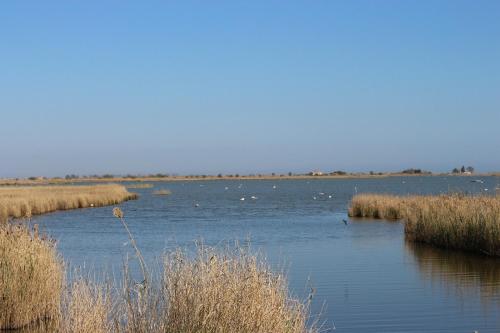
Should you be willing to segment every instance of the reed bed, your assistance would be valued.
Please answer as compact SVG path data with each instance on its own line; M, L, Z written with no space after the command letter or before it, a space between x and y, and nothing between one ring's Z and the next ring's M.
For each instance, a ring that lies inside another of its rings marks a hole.
M101 185L63 186L36 186L14 187L0 187L0 222L4 222L9 218L21 218L61 210L101 206L117 204L123 201L137 198L136 194L131 193L123 186L115 184L105 184Z
M64 271L62 261L57 254L52 240L44 236L39 235L37 229L31 230L25 225L2 224L0 228L0 329L12 329L22 327L38 321L49 320L56 320L59 316L61 295L62 295Z
M469 196L457 194L433 196L397 196L370 194L363 194L353 197L349 211L349 215L355 217L366 217L388 219L405 219L405 235L409 240L431 244L443 248L458 249L482 253L493 256L500 256L500 196Z
M0 227L0 322L0 328L13 328L41 321L46 332L75 333L158 333L171 332L194 333L230 333L234 332L249 333L318 333L315 323L309 323L309 299L302 302L290 295L284 274L272 272L264 258L250 254L248 250L237 247L219 250L200 246L194 256L179 250L163 256L161 274L154 276L148 269L123 217L123 212L117 207L112 212L123 224L128 233L143 275L141 283L133 280L126 264L123 271L124 280L120 283L94 283L76 275L70 284L63 288L63 266L50 239L38 236L37 232L30 232L28 228L5 224Z
M130 184L126 185L126 188L131 189L142 189L153 188L154 186L153 184L149 183L138 183L134 184Z
M170 195L172 192L170 190L166 189L161 189L159 190L153 191L152 193L153 195L162 196Z
M427 197L425 199L415 201L406 214L405 233L408 239L419 242L423 242L445 248L459 249L478 252L494 256L500 256L500 198L496 197L479 196L475 197L453 195L449 196Z
M347 214L351 217L373 218L380 219L396 220L404 218L406 210L408 209L409 204L419 198L415 196L406 196L404 197L380 194L360 194L353 197Z

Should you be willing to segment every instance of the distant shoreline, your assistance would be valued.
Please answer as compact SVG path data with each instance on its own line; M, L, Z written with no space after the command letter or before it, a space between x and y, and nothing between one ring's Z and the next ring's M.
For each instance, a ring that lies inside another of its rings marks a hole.
M90 177L72 178L68 179L62 178L48 178L40 177L36 179L18 178L19 179L5 178L0 178L0 186L7 186L12 185L16 186L27 185L48 185L67 184L90 183L111 183L134 182L163 182L186 181L204 181L227 180L302 180L363 179L397 177L413 177L420 176L433 177L438 176L455 177L459 176L468 177L482 177L493 176L500 177L500 172L493 172L491 173L465 174L439 173L418 173L414 174L402 173L378 173L374 174L362 173L349 173L341 175L337 174L333 175L329 174L323 175L237 175L224 175L220 176L208 175L170 176L157 177L151 176L141 176L125 177L121 176L111 177Z

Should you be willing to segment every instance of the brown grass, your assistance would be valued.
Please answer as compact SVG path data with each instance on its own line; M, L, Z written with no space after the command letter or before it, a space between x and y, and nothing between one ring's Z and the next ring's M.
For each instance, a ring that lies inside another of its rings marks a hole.
M481 196L475 197L453 195L449 196L427 197L423 200L416 200L406 214L405 235L411 240L430 244L445 248L458 249L479 252L489 255L500 256L500 198Z
M66 333L104 333L111 332L113 327L111 320L114 309L111 294L105 286L96 284L81 278L76 278L67 291L64 302L63 315L59 331Z
M10 329L17 328L48 319L58 319L60 311L60 303L63 285L63 264L56 252L53 241L45 237L38 235L37 229L31 231L24 225L17 225L5 224L0 226L0 329Z
M4 224L0 230L0 328L13 328L40 321L45 325L46 332L77 333L99 333L112 332L135 333L158 333L171 332L194 333L202 332L209 333L295 333L318 332L316 328L307 324L310 298L305 302L299 301L290 295L284 274L273 272L262 257L252 255L246 250L236 247L232 249L218 250L201 246L195 256L190 256L179 250L163 257L163 274L153 281L151 271L147 270L143 259L129 231L130 237L140 264L144 280L138 283L131 278L126 264L123 272L124 280L121 285L95 284L76 276L71 284L63 289L63 266L50 240L31 233L27 227ZM119 208L115 208L112 213L120 219L128 232L128 227Z
M170 195L171 193L171 191L167 189L161 189L159 190L153 191L152 194L155 195L161 196Z
M116 204L126 200L135 199L138 195L128 192L124 186L113 184L107 184L105 185L60 186L36 186L14 187L0 187L0 222L4 222L9 218L19 218L51 212L58 210L63 210L110 205Z
M125 186L129 189L142 189L153 188L154 186L153 184L149 183L136 183L134 184L128 184Z
M264 261L239 248L220 251L210 248L200 247L197 255L193 258L180 251L175 252L165 256L163 277L158 287L153 286L147 278L139 284L126 280L120 308L114 322L121 323L116 327L118 332L142 333L179 332L192 333L201 332L214 333L218 332L265 333L269 332L284 333L296 333L317 332L316 328L308 328L306 322L308 318L308 303L303 303L291 297L288 291L286 280L283 275L272 272Z
M167 315L168 325L172 331L196 332L201 330L211 332L306 332L307 306L289 296L286 280L282 274L274 274L264 262L240 249L223 252L200 248L196 259L190 260L181 252L173 254L165 260L165 291L169 306Z
M348 215L352 217L360 217L384 219L392 220L404 218L404 215L409 203L415 200L415 196L400 197L396 196L379 194L360 194L353 197L349 208Z
M483 253L489 255L500 256L500 197L486 196L467 196L458 194L434 196L397 196L370 194L364 194L353 197L349 211L349 215L355 217L367 217L389 219L401 218L406 220L405 227L405 234L409 240L426 243L444 248L459 249Z

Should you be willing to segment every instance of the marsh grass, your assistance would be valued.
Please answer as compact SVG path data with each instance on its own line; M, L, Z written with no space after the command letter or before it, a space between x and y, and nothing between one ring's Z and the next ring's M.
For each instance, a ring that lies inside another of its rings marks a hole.
M127 191L125 187L117 184L106 184L104 185L60 186L35 186L13 187L0 187L0 222L6 222L8 218L21 218L61 210L112 205L128 200L137 198L137 195Z
M347 214L351 217L373 218L382 219L395 220L403 218L408 206L407 204L417 198L413 196L401 197L389 195L375 194L360 194L353 197Z
M153 195L162 196L170 195L172 192L170 190L166 189L161 189L159 190L153 191L152 193Z
M470 196L459 194L432 196L397 196L370 194L361 194L352 199L349 215L353 217L366 217L388 219L405 219L405 235L409 240L431 244L439 247L472 251L494 256L500 256L500 197L490 196Z
M126 229L141 269L142 282L135 281L129 271L129 260L125 262L122 283L93 282L76 273L70 284L63 288L63 266L50 240L38 236L37 232L30 232L26 226L21 227L7 224L0 227L0 261L8 263L0 265L0 299L8 300L0 303L0 327L11 328L22 326L39 320L47 327L46 332L76 333L107 332L140 333L180 332L185 333L236 333L308 333L318 332L315 322L308 324L310 299L301 302L289 293L285 274L273 272L263 257L250 254L249 250L240 247L217 249L200 245L195 255L189 255L180 250L164 255L159 273L153 281L153 272L147 268L141 253L125 221L123 212L118 208L114 208L113 215L118 218Z
M149 183L137 183L133 184L130 184L126 185L126 188L131 189L142 189L153 188L154 186L153 184Z
M32 231L24 224L2 224L0 228L0 329L13 329L29 325L41 321L58 319L60 312L60 303L63 287L64 269L63 264L55 249L54 241L45 236L40 236L36 227Z
M408 239L419 242L423 242L445 248L459 249L478 252L489 255L500 256L500 198L496 197L478 196L473 197L467 196L452 195L450 196L427 197L422 200L415 200L406 214L405 233Z

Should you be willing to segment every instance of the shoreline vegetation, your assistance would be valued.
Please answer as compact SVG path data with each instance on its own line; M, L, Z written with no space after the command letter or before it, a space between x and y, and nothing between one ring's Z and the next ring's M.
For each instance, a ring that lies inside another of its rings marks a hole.
M104 333L181 332L192 333L239 332L314 333L319 332L316 319L309 316L311 295L304 302L290 295L286 278L283 273L274 273L263 257L250 254L248 249L237 247L219 250L198 245L198 251L193 257L180 250L164 255L159 273L152 277L154 270L148 270L140 252L123 218L123 213L118 207L112 212L126 228L141 268L143 282L137 282L132 278L126 261L123 270L123 280L119 282L97 282L84 278L79 274L73 275L70 282L65 282L66 270L64 264L55 249L55 243L47 237L38 235L36 224L33 230L25 223L12 223L0 225L0 299L0 330L7 329L31 328L41 332L80 333Z
M376 194L360 194L353 197L347 214L352 217L370 218L392 220L405 220L405 236L409 240L428 244L443 248L462 250L485 254L491 256L500 256L500 196L470 196L459 194L432 196L400 196Z
M4 223L10 218L28 218L32 216L56 211L92 207L97 207L117 204L129 200L136 199L138 195L127 191L124 186L116 184L93 184L95 185L63 186L12 186L0 187L0 223Z
M413 176L458 176L481 177L493 176L500 177L500 172L480 173L475 173L468 171L463 172L454 170L450 173L434 173L419 169L408 169L398 172L348 172L340 170L324 173L320 171L315 171L300 174L291 172L285 173L257 174L225 174L209 175L207 174L191 175L164 174L160 173L147 175L115 175L111 174L82 176L78 175L67 175L64 177L45 177L41 176L22 178L0 178L0 186L6 186L13 185L17 186L28 185L48 185L67 184L90 183L128 183L127 188L148 188L154 185L140 185L144 182L196 181L203 180L275 180L306 179L310 180L321 179L345 179L368 178L402 177Z

